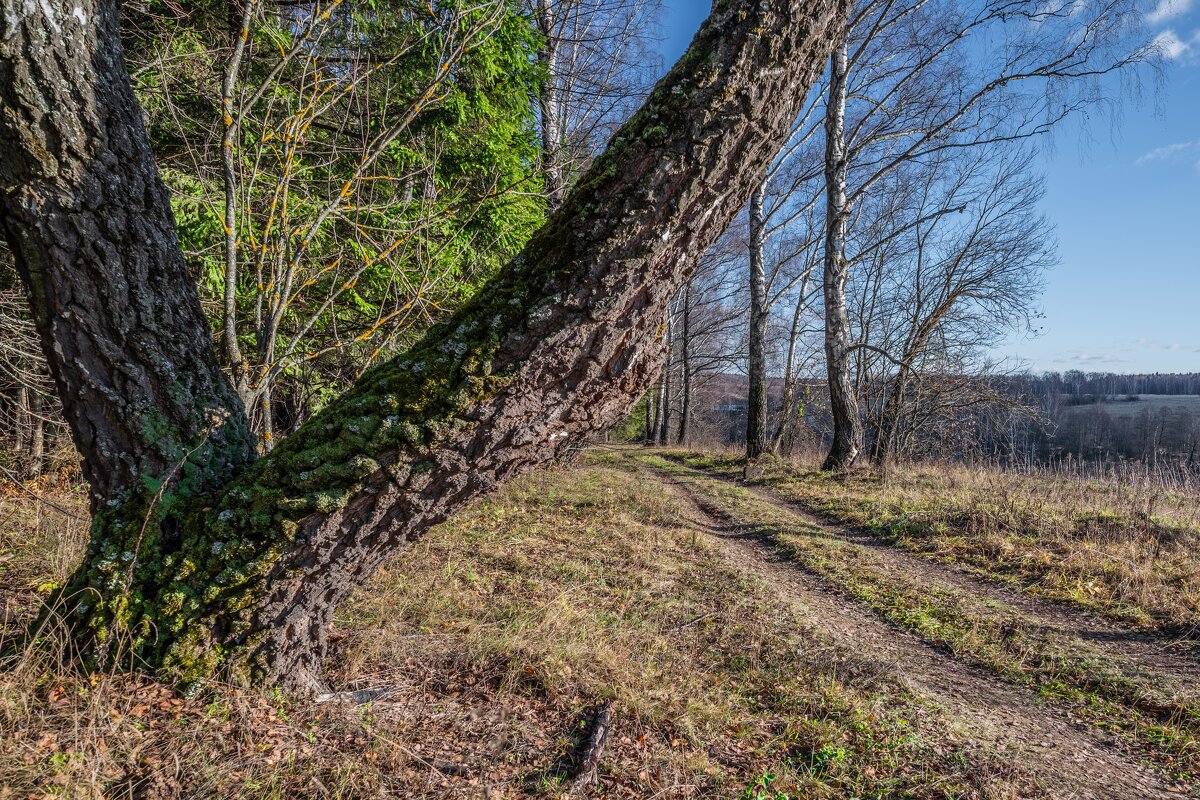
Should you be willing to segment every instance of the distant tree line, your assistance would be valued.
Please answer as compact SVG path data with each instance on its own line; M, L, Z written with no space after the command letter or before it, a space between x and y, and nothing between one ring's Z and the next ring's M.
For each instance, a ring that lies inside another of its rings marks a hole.
M1072 370L1060 373L1051 371L1036 375L1010 378L1011 383L1015 385L1024 384L1021 389L1029 394L1056 395L1068 398L1073 404L1088 403L1145 394L1156 395L1200 395L1200 373L1133 373L1085 372Z
M1154 467L1173 466L1195 471L1200 467L1200 373L1113 374L1070 371L1006 377L998 382L1007 398L1034 411L1019 425L1013 423L1007 433L989 429L981 439L992 457L1006 457L1017 464L1061 462L1065 460L1097 463L1134 462Z
M926 376L912 408L892 431L896 456L909 460L944 459L1021 468L1075 464L1099 466L1122 464L1200 473L1200 373L1121 374L1116 373L1053 373L1001 375L943 374ZM745 448L748 385L745 376L732 369L737 357L725 352L726 358L705 357L705 368L693 372L689 413L690 445ZM788 415L784 413L789 395L803 410L779 452L817 454L832 441L833 423L823 379L811 377L796 381L790 390L779 377L767 382L767 409L771 429L777 431ZM886 379L880 386L864 386L864 442L873 449L881 430L882 411L890 386ZM688 390L680 388L673 393L667 415L678 420ZM684 443L676 434L658 432L646 441L671 445ZM675 341L675 376L680 375L682 345ZM628 435L640 438L643 427L633 424ZM642 405L638 413L654 412L654 406ZM651 394L650 402L660 402L660 390ZM726 342L739 341L733 331Z

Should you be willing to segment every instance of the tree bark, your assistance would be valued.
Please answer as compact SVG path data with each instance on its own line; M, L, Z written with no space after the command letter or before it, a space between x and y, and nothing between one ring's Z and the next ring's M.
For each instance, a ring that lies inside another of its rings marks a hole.
M664 364L659 371L653 393L654 414L652 427L648 435L649 444L659 445L659 434L661 430L661 417L663 409L666 386L666 365Z
M834 426L832 446L823 464L824 470L843 471L853 467L862 449L863 433L856 391L852 375L850 330L845 291L849 268L846 258L846 236L850 210L847 194L847 151L845 137L845 113L847 90L847 41L843 32L830 60L830 81L828 106L826 114L826 158L825 169L827 202L823 289L825 308L825 346L830 406Z
M43 406L41 395L36 392L31 392L29 398L32 424L27 473L27 477L31 479L41 476L45 468L45 422Z
M654 432L656 429L657 410L655 400L656 393L653 389L646 393L646 399L645 422L643 438L643 444L647 447L653 446L654 442Z
M27 448L30 436L32 417L30 411L30 405L29 398L31 393L27 386L22 385L17 388L15 415L14 434L14 449L18 460L18 464L23 468L25 464L24 454Z
M116 3L97 0L73 3L12 0L17 4L0 18L0 183L4 190L0 222L29 295L32 313L89 482L94 511L107 514L134 494L152 496L161 480L188 460L186 491L195 495L220 488L252 457L251 441L240 406L210 348L211 334L177 241L166 190L160 181L121 53Z
M328 625L338 604L397 549L478 496L615 422L645 389L663 359L654 335L673 294L744 202L780 145L846 13L846 4L809 0L730 0L720 3L687 52L519 256L463 307L406 353L367 372L354 387L249 467L254 446L239 401L213 357L210 333L177 245L168 204L121 59L115 0L21 0L22 13L0 15L0 142L4 232L17 257L92 490L97 515L89 554L62 596L79 599L72 620L107 643L119 637L140 663L167 668L185 681L221 677L310 689L319 686Z
M750 296L749 319L747 428L746 433L746 458L752 460L769 453L770 445L767 432L768 410L766 363L766 344L769 309L766 295L765 238L764 186L760 184L752 193L749 206L749 274Z
M908 380L908 369L901 367L893 379L882 409L877 434L872 446L871 459L873 466L879 469L886 469L895 449L895 441L903 405L904 395Z

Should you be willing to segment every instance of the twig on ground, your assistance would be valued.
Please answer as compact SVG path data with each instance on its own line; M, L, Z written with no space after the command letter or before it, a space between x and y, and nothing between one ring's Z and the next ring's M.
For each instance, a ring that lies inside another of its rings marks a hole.
M597 708L579 768L567 788L565 797L573 797L597 780L597 772L611 728L613 719L612 701L605 701Z
M366 703L385 698L396 693L398 689L394 687L384 687L380 688L353 690L318 694L315 699L315 703L348 702L361 705Z
M31 490L5 467L0 466L0 472L15 486L43 504L57 511L67 517L79 521L88 521L85 517L79 515L45 498Z
M680 631L712 617L716 616L718 612L714 611L697 616L679 625L672 629L674 631Z

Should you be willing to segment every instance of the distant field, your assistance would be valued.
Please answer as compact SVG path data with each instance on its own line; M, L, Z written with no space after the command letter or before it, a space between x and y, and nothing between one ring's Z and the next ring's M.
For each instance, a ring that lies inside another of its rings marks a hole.
M1136 416L1147 410L1153 413L1161 410L1170 411L1189 411L1200 416L1200 395L1137 395L1138 399L1134 401L1122 400L1070 407L1069 411L1078 412L1102 407L1110 416Z

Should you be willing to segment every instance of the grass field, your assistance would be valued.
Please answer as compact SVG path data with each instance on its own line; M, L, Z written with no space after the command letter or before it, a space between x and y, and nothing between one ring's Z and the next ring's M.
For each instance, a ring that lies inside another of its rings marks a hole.
M1122 399L1094 404L1069 407L1068 413L1084 411L1091 409L1102 409L1112 417L1133 417L1147 411L1153 414L1163 411L1170 412L1186 411L1200 417L1200 395L1136 395L1137 399L1133 401Z
M142 674L80 677L57 667L53 648L24 649L0 677L0 797L396 797L557 797L579 741L581 716L604 699L615 703L616 725L593 797L1036 797L1018 766L968 744L930 703L826 635L799 622L795 611L765 583L726 564L699 528L680 522L677 504L661 485L614 466L589 466L528 477L463 513L398 558L342 610L337 623L338 654L329 666L332 681L344 689L386 687L389 694L370 704L320 703L215 686L188 698ZM29 502L15 496L5 502L5 592L10 617L28 617L30 603L79 556L80 529L58 537Z
M945 465L905 467L885 477L863 472L839 479L807 465L781 462L767 468L762 483L809 510L842 523L872 531L897 546L1005 580L1032 593L1086 606L1152 631L1187 633L1200 627L1200 498L1193 494L1167 490L1148 482L1128 483L1013 474L992 469ZM740 461L733 454L679 454L687 463L731 477L740 474Z
M624 450L588 455L579 466L537 472L471 507L398 556L339 611L327 673L335 690L363 692L367 702L329 702L212 685L187 696L139 671L84 676L61 666L67 639L49 628L35 647L17 642L42 597L65 578L85 543L81 493L63 484L30 487L61 510L14 490L0 500L0 591L5 599L5 659L0 678L0 797L547 798L565 795L594 710L609 703L615 720L596 785L575 796L768 800L811 798L1132 798L1196 795L1198 712L1191 669L1120 638L1084 641L1078 617L1020 601L1026 594L1057 598L1151 632L1193 623L1196 612L1195 538L1200 513L1187 497L1145 497L1098 485L1027 486L1013 476L940 470L903 470L884 481L860 475L839 482L797 466L777 464L758 486L736 481L737 461L721 455ZM862 536L805 517L805 509L866 529Z

